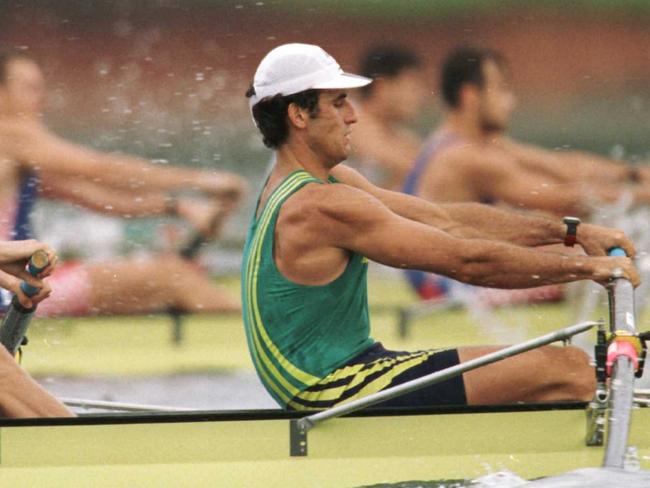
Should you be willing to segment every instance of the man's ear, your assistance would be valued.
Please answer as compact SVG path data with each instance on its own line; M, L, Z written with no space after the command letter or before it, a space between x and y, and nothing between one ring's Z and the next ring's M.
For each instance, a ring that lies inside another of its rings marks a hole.
M459 101L461 106L471 107L475 106L478 102L479 96L479 92L480 88L476 85L471 83L466 83L461 86L459 97Z
M305 110L301 108L295 103L290 103L287 109L287 113L289 121L291 124L298 128L303 129L306 127L307 114Z

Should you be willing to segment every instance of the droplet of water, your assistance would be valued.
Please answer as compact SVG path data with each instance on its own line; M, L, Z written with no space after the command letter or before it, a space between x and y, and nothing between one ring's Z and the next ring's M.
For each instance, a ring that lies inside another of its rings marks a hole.
M640 462L636 446L628 446L625 456L623 465L625 470L632 471L640 471Z

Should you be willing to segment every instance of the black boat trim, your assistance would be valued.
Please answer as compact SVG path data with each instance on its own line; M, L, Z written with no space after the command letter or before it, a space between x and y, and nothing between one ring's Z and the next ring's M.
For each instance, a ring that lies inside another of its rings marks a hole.
M210 422L283 420L297 419L316 412L293 412L281 410L265 409L258 410L217 410L188 412L108 413L84 414L78 417L66 418L0 419L0 428L10 427L96 425L131 424ZM465 406L451 406L404 408L372 408L346 415L346 417L378 417L461 414L520 412L538 412L558 410L585 410L588 403L580 402L564 402L562 403Z

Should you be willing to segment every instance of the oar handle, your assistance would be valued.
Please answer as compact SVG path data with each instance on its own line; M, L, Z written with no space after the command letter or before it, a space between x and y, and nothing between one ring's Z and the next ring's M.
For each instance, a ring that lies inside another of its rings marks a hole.
M609 291L610 311L610 324L612 332L619 330L625 330L632 333L636 333L634 319L634 289L630 281L621 277L616 277L612 279L612 285ZM627 256L625 250L619 247L615 247L608 250L609 257L623 257Z
M49 258L46 252L42 250L37 250L30 258L27 266L27 270L31 275L35 277L45 269L49 264ZM40 288L35 287L23 280L20 284L21 291L30 297L35 296L40 290Z
M190 260L195 258L201 248L206 241L205 237L203 235L200 231L195 231L190 237L187 243L179 250L179 254L183 259Z
M23 340L32 317L36 309L35 305L28 309L22 306L19 301L17 296L14 296L10 306L0 326L0 343L12 354L16 354ZM28 263L27 268L29 273L35 276L45 269L49 263L49 259L45 251L39 250L32 255ZM30 285L23 281L20 286L24 293L29 296L35 296L39 291L39 289Z
M608 256L613 257L626 257L627 255L624 249L620 247L613 247L608 250Z

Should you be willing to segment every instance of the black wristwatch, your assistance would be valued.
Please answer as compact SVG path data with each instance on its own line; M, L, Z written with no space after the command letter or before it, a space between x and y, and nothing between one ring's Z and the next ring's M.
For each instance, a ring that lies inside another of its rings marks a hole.
M580 219L576 217L566 216L563 220L567 227L566 234L564 240L564 245L568 247L573 247L577 241L577 229L581 222Z
M639 183L641 179L641 177L639 169L637 166L630 165L629 167L628 165L627 176L627 181L631 183Z

